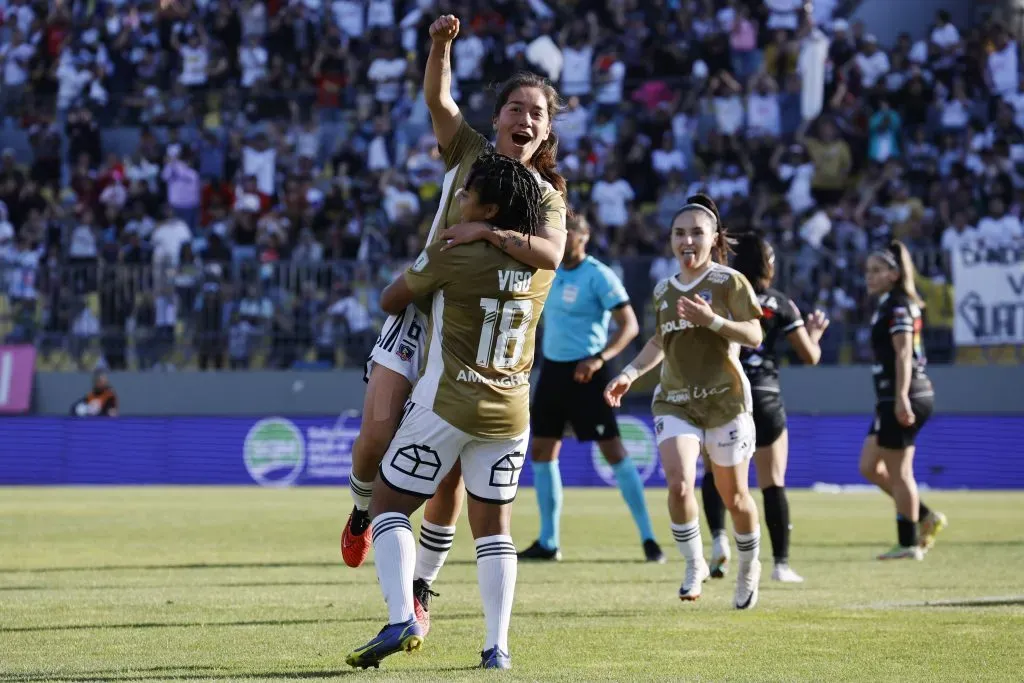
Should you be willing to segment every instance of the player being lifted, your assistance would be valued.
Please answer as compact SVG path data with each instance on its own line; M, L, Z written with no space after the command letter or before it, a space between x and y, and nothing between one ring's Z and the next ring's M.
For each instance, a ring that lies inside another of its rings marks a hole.
M871 323L871 343L875 360L873 373L876 402L875 418L864 442L860 462L861 474L893 498L896 506L898 542L891 550L879 555L878 559L923 559L925 551L934 544L935 536L947 524L943 513L932 511L920 500L913 470L916 436L932 414L934 401L933 387L925 372L925 359L921 336L923 304L916 291L913 263L905 245L895 239L889 246L872 254L867 260L866 273L868 293L879 298Z
M481 668L510 669L508 635L518 560L510 532L510 514L529 440L529 380L534 358L535 333L555 272L527 267L485 241L448 249L443 242L428 246L414 264L381 294L381 307L388 312L402 311L416 299L432 296L431 329L425 372L416 385L373 485L370 509L377 576L388 607L389 623L367 644L351 653L346 661L354 667L377 666L382 658L402 650L410 651L420 648L425 632L414 615L413 592L416 546L409 516L437 491L440 482L460 462L469 498L469 521L476 544L478 578L486 626ZM542 221L541 190L532 173L518 161L496 154L479 156L458 198L464 220L486 221L500 228L534 234Z
M816 365L821 355L819 341L829 322L822 312L816 310L805 322L795 304L782 292L771 286L775 273L775 255L771 246L759 234L747 233L739 237L732 264L753 286L763 311L761 322L764 340L757 349L741 348L740 361L751 385L756 441L754 456L758 484L762 491L766 521L772 545L774 564L772 580L796 583L804 581L788 564L790 525L788 502L784 486L788 452L788 436L786 416L779 380L776 345L784 336L805 364ZM713 539L710 571L713 578L724 578L730 547L725 532L725 509L715 485L713 472L706 472L702 484L702 501Z
M699 510L694 490L697 460L703 447L709 454L717 488L732 516L739 556L734 606L738 609L750 609L757 603L761 566L758 558L760 532L756 505L748 490L749 462L755 443L750 387L739 362L739 346L756 347L762 342L761 307L747 278L724 265L728 250L727 236L714 201L704 194L691 196L672 221L671 245L681 272L660 282L653 291L657 325L655 334L636 358L606 387L606 400L616 407L637 377L661 364L660 383L654 393L653 410L659 453L668 486L668 507L674 539L688 566L678 596L685 601L697 600L710 571L704 559L699 520Z
M491 150L491 145L466 122L450 93L451 75L450 54L452 42L459 32L459 19L445 14L430 26L431 45L424 76L424 93L446 168L439 207L426 242L430 246L440 239L449 240L449 245L484 240L528 266L554 271L561 261L565 243L565 181L556 169L557 139L551 125L561 105L556 91L547 81L533 74L519 73L506 82L498 94L493 117L497 152L521 161L534 173L541 187L540 222L533 237L527 241L517 229L493 230L490 224L469 221L454 198L478 156ZM367 383L360 433L353 447L350 486L355 505L342 534L342 554L347 565L358 568L369 554L369 503L373 478L398 426L403 407L420 374L427 317L411 305L388 318L367 363ZM429 585L435 580L452 544L463 497L458 463L425 509L415 570L416 609L425 627L429 630Z

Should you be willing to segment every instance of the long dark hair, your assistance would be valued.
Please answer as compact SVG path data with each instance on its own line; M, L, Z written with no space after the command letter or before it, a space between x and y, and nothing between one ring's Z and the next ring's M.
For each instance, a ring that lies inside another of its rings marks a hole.
M493 153L479 156L471 169L465 182L465 188L476 190L481 204L492 204L498 207L498 212L489 222L498 228L515 230L527 236L535 235L542 221L541 203L542 193L534 175L521 162L504 155Z
M549 122L553 122L562 109L562 101L555 87L545 78L531 72L522 71L515 74L500 86L491 119L496 120L512 92L523 87L541 89L546 99ZM552 128L546 140L542 142L530 161L533 168L568 201L567 186L564 178L557 170L558 137Z
M727 264L729 255L733 252L731 246L733 242L728 235L715 201L708 195L703 193L698 193L687 198L684 206L673 216L672 223L681 215L688 211L701 211L693 204L708 210L713 215L715 222L716 236L711 255L713 261L720 264Z
M745 276L757 293L761 293L770 286L775 274L775 254L771 246L759 232L750 231L740 234L737 238L732 263L732 267Z
M917 291L915 282L916 270L908 249L902 241L894 239L882 250L877 251L875 255L889 267L898 272L899 277L893 289L902 293L920 308L924 308L925 304Z

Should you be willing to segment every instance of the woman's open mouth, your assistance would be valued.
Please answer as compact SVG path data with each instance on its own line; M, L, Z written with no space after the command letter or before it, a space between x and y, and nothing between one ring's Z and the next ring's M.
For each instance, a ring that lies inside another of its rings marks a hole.
M532 140L532 136L528 134L524 133L513 133L511 136L513 143L520 147L524 147L530 144Z

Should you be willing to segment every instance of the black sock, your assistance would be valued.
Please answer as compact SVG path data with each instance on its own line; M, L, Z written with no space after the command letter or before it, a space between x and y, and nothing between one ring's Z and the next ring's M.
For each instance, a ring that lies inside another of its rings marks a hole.
M706 470L702 483L702 497L703 507L709 528L713 537L725 533L725 507L715 485L712 473Z
M924 504L924 502L919 500L919 508L918 506L919 514L919 521L923 521L932 511Z
M772 544L774 562L778 564L786 563L788 559L790 528L788 501L784 487L772 486L762 490L766 523Z
M913 547L918 545L918 541L917 524L907 519L901 515L897 515L897 519L898 541L900 546L905 547Z
M362 535L370 525L370 520L368 511L363 511L353 508L350 530L353 535L358 536Z

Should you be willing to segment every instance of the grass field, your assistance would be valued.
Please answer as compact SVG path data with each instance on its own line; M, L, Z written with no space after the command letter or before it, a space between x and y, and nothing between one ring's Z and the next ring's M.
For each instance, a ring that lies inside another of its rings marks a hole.
M514 670L508 674L476 671L483 631L472 546L465 521L436 587L432 631L420 653L391 657L379 671L350 671L344 655L376 633L387 619L371 562L355 571L341 565L336 540L350 501L345 489L21 489L0 489L0 681L237 680L241 679L458 680L497 675L517 680L1004 681L1024 679L1024 493L930 493L925 500L948 515L952 524L923 563L872 561L894 541L893 509L881 495L793 493L794 533L793 566L808 579L804 586L778 585L764 579L759 607L750 613L731 610L732 578L708 584L699 603L683 604L675 598L684 565L670 542L662 491L648 491L650 507L670 561L661 567L644 564L632 525L614 490L566 490L565 561L557 565L520 564L511 643ZM533 540L537 524L532 490L524 490L515 509L514 535L521 548Z

